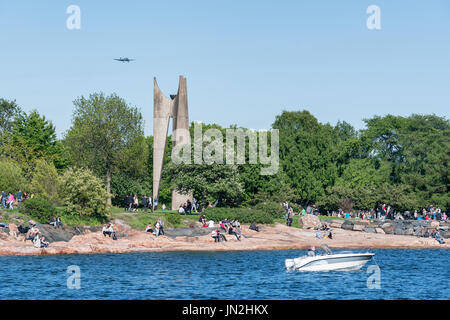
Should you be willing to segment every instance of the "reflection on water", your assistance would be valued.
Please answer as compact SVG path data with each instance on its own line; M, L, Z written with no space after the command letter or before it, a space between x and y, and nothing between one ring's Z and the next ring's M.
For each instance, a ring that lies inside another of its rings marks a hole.
M310 299L450 299L450 282L448 272L450 254L448 250L425 250L374 250L376 261L370 261L359 271L310 272L284 271L284 260L304 255L305 251L205 252L150 253L14 257L0 257L0 274L2 281L0 299L226 299L281 299L285 300ZM78 265L81 271L81 290L71 290L67 288L67 278L71 275L66 272L69 265ZM381 270L381 286L379 290L367 288L367 280L373 273L366 273L367 267L378 263Z

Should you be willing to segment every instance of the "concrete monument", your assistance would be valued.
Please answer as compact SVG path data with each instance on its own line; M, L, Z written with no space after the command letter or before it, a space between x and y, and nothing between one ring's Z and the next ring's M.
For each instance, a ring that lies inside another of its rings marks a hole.
M159 199L159 195L164 156L170 118L173 118L172 129L173 129L172 140L173 146L185 144L190 144L188 108L186 78L180 75L177 95L171 95L169 99L162 93L157 83L156 78L154 78L154 116L153 129L154 133L153 152L153 199ZM190 196L180 194L174 190L172 193L172 210L178 210L179 206L187 201ZM163 205L158 201L158 206Z

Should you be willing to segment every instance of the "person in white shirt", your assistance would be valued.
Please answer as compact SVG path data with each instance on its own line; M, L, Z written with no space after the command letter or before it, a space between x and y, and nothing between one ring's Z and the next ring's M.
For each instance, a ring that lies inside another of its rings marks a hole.
M154 233L157 238L159 236L160 228L160 223L158 222L156 222L155 227Z
M104 236L110 235L108 236L115 238L115 233L113 227L113 225L111 224L107 224L107 225L103 227L102 232Z

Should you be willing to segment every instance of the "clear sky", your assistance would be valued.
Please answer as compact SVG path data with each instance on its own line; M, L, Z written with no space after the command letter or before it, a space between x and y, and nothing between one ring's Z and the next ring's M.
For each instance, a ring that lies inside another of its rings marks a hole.
M341 0L288 1L240 0L215 1L211 0L108 1L104 0L44 0L38 1L0 0L0 97L16 100L25 111L36 108L56 125L59 136L70 127L74 98L94 92L116 93L131 104L140 108L146 121L145 134L152 135L153 77L157 77L159 85L166 95L176 93L179 74L187 77L190 119L227 126L231 124L256 129L269 129L281 110L310 110L321 122L334 124L339 120L345 120L359 129L364 127L363 118L388 114L434 113L449 118L450 105L450 0L411 1L403 0ZM68 5L78 5L81 10L81 30L69 30L66 26ZM381 30L369 30L366 25L368 5L378 5L381 10ZM136 58L135 62L123 63L112 60L121 57Z

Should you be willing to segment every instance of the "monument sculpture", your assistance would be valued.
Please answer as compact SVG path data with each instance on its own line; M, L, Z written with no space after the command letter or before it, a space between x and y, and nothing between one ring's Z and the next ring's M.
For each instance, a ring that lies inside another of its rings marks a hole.
M153 152L153 199L159 199L159 195L164 156L168 132L170 118L173 119L172 127L173 131L172 136L172 142L174 147L178 145L190 143L188 107L186 78L180 75L179 82L178 91L176 95L171 95L168 99L161 91L157 84L156 77L154 79L154 114L153 129L154 133ZM172 210L177 210L181 204L185 203L190 195L183 195L174 190L172 192ZM158 206L160 205L158 200Z

